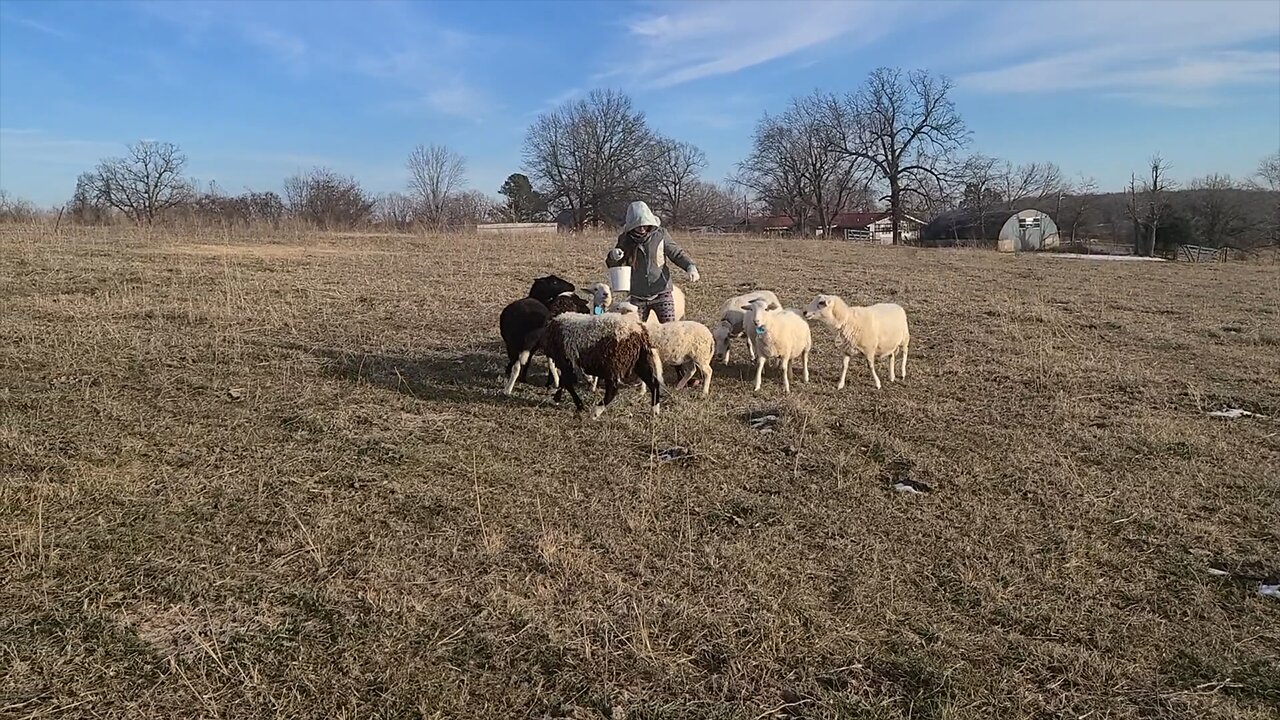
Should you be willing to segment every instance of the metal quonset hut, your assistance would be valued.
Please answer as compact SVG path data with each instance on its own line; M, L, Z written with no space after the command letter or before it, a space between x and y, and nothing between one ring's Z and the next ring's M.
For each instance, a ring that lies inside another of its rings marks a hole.
M1027 209L1011 215L1001 228L998 238L998 250L1002 252L1030 251L1056 248L1059 244L1059 235L1057 226L1049 215L1039 210Z

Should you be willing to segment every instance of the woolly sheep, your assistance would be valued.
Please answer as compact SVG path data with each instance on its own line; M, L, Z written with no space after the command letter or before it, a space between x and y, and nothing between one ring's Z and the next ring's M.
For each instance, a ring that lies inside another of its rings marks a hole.
M616 309L616 304L612 301L613 295L610 286L604 283L597 283L591 287L592 300L591 311L594 315ZM674 308L674 320L678 321L683 319L686 311L686 297L683 291L677 286L672 286L672 297ZM657 315L651 312L645 323L652 325L658 324Z
M766 300L758 299L743 306L744 316L744 327L754 340L756 354L756 369L755 390L760 391L763 369L768 359L776 358L780 361L783 375L784 392L790 392L789 375L791 359L802 358L804 382L809 383L808 360L812 347L812 338L809 326L799 311L775 307Z
M714 339L709 329L701 323L684 320L648 325L649 339L658 359L656 375L661 381L663 365L674 365L681 369L682 378L677 382L676 389L681 389L693 378L695 371L702 373L702 396L708 395L712 372L711 363L714 345ZM628 301L615 305L615 312L638 317L638 309Z
M901 350L901 377L905 379L910 336L905 310L897 304L884 303L863 307L847 305L838 295L817 295L804 312L807 318L820 320L837 331L843 356L841 376L836 389L844 388L851 356L856 352L862 354L867 360L876 388L882 388L875 366L875 360L888 355L890 382L895 381L895 364L897 352Z
M604 397L600 405L593 409L592 416L597 419L617 394L619 382L633 372L639 377L649 391L654 415L660 412L660 383L656 375L658 360L651 346L647 329L635 317L617 313L597 315L566 313L552 319L547 326L542 346L561 374L561 384L554 397L558 400L564 390L568 390L579 413L585 408L577 391L579 373L588 373L601 379L605 387Z
M745 335L743 325L744 312L741 307L757 299L763 299L780 308L781 304L776 294L767 290L757 290L729 298L722 304L720 320L712 330L715 341L715 356L719 357L721 363L728 364L731 338ZM753 362L757 358L751 336L745 336L748 352Z

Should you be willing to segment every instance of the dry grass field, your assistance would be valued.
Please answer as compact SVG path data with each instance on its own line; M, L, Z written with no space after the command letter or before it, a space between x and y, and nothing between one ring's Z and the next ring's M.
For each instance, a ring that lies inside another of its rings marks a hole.
M606 238L180 236L66 229L57 238L42 230L0 229L0 717L421 718L1276 718L1280 713L1280 602L1260 595L1254 578L1280 572L1280 276L1277 265L1116 263L810 242L688 238L705 281L687 287L693 319L710 320L721 299L758 283L798 306L820 291L905 305L914 325L909 379L875 391L864 365L853 363L849 388L835 391L839 361L826 328L816 327L813 382L784 397L776 369L753 394L743 355L715 375L710 398L674 392L655 421L635 391L625 392L600 422L576 419L569 399L555 405L539 385L501 396L497 312L551 270L584 285L599 279ZM1205 414L1228 405L1270 416L1220 421ZM894 493L893 483L908 476L934 488L925 496ZM746 421L767 412L780 416L773 432L761 433ZM663 463L657 453L676 445L690 456Z

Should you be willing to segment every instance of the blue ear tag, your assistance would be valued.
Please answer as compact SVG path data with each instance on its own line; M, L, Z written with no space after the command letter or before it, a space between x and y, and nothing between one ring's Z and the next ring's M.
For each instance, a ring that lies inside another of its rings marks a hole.
M603 314L603 309L601 306L597 306L592 309L592 313L595 315L599 315Z
M764 327L762 326L757 326L755 330L756 334L759 335L764 335L766 331Z

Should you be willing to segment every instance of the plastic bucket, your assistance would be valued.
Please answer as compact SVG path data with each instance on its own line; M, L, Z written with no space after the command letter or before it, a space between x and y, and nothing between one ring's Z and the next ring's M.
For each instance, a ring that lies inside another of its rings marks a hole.
M630 289L631 271L632 269L628 266L621 266L608 268L608 283L611 289L615 293L629 293Z

